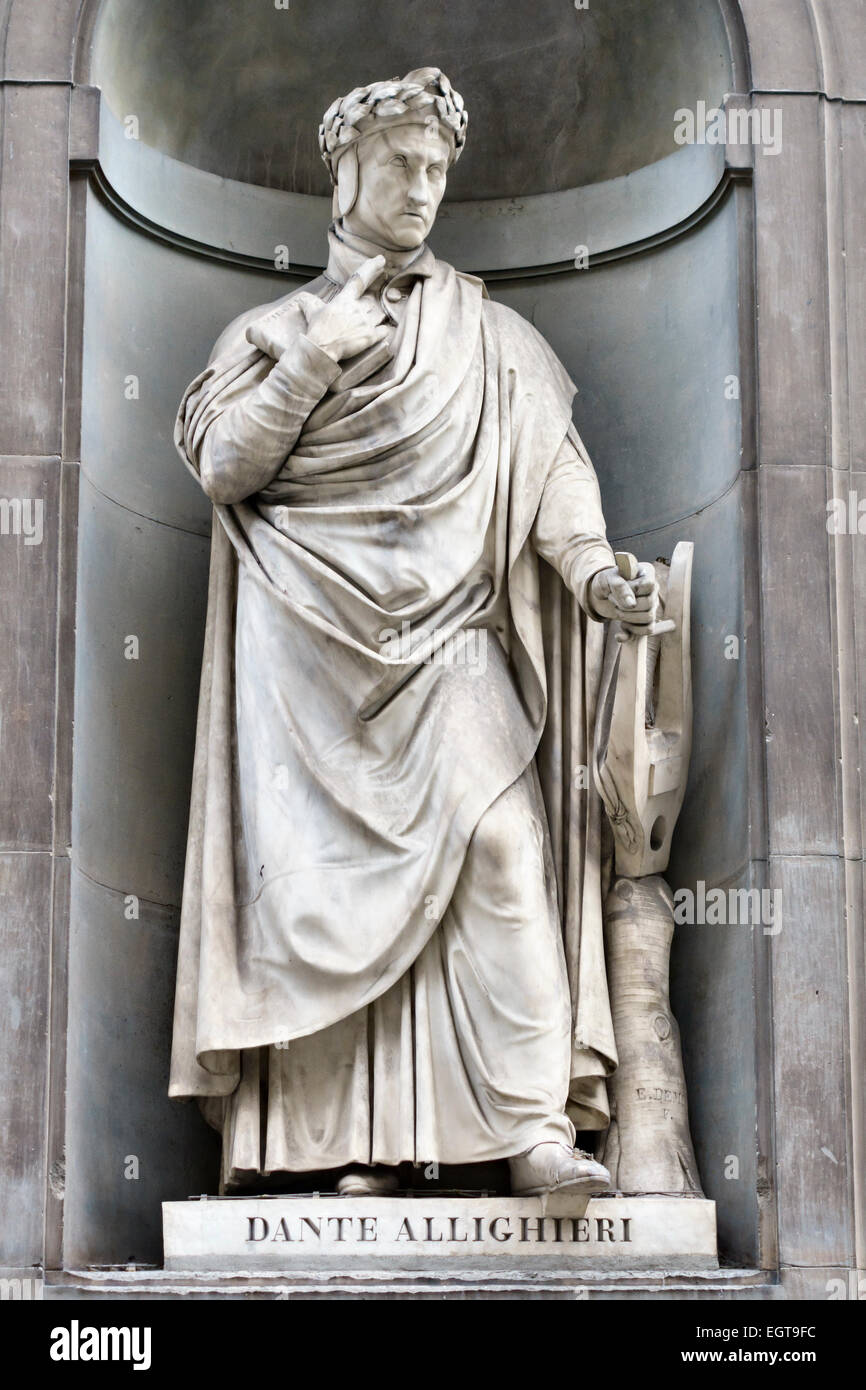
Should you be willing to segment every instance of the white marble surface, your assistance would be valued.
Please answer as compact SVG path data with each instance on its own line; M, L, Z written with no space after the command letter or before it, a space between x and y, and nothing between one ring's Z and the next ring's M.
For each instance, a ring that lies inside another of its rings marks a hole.
M575 1131L607 1127L607 1080L617 1063L604 961L600 876L600 798L586 781L606 619L644 633L656 609L652 565L630 585L615 567L593 467L571 421L575 383L530 321L486 297L481 282L437 260L425 245L466 127L462 102L438 68L350 92L325 113L321 148L337 188L326 275L232 321L183 398L174 437L181 456L216 507L181 923L170 1095L199 1098L224 1139L221 1191L231 1191L239 1174L325 1171L353 1164L472 1163L524 1155L544 1143L547 1174L511 1174L516 1190L559 1187L570 1172ZM259 1050L268 1049L266 1125L260 1118Z
M611 1266L623 1268L673 1267L685 1269L713 1268L717 1265L715 1204L707 1200L683 1198L585 1198L551 1197L547 1199L461 1196L366 1198L307 1195L197 1200L163 1203L165 1269L170 1270L236 1270L311 1268L324 1264L355 1268L384 1261L396 1267L443 1260L470 1263L541 1261L546 1265Z

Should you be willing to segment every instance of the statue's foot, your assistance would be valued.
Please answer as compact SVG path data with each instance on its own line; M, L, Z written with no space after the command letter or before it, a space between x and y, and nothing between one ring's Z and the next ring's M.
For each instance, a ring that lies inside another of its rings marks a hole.
M555 1141L538 1143L525 1153L509 1159L513 1196L540 1195L555 1192L581 1193L590 1195L603 1193L610 1189L611 1182L608 1170L585 1152Z
M398 1189L398 1176L396 1170L384 1166L364 1167L360 1165L351 1169L337 1180L336 1189L339 1195L356 1197L375 1196L387 1196L395 1194Z

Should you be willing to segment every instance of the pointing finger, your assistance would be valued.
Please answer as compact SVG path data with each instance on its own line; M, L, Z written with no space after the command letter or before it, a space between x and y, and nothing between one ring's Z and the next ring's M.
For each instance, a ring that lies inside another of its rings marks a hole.
M378 255L367 259L349 279L344 287L344 292L355 298L361 298L376 278L381 274L385 267L385 256Z

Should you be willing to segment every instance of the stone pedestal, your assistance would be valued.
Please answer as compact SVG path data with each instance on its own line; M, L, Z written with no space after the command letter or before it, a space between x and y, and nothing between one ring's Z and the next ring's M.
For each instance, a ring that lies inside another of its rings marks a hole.
M715 1203L703 1199L643 1197L637 1198L524 1198L457 1196L368 1198L306 1195L270 1197L203 1199L163 1203L165 1269L247 1272L262 1270L462 1268L593 1269L599 1268L704 1270L717 1268Z

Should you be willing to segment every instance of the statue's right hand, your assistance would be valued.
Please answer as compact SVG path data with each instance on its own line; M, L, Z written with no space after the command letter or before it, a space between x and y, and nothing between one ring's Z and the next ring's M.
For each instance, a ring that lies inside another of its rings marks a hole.
M303 334L336 362L356 355L385 337L389 331L377 300L366 292L384 268L386 259L380 255L365 261L329 303L312 294L302 292L254 321L246 328L246 338L253 345L276 361L288 350L299 335Z
M295 339L306 331L306 319L299 301L303 296L297 296L255 320L247 327L245 336L250 343L275 361L279 359Z
M371 284L380 276L385 266L385 257L378 255L365 261L330 302L324 302L309 294L300 294L295 302L300 304L307 318L306 337L336 361L356 356L387 336L389 330L377 299L367 293Z

